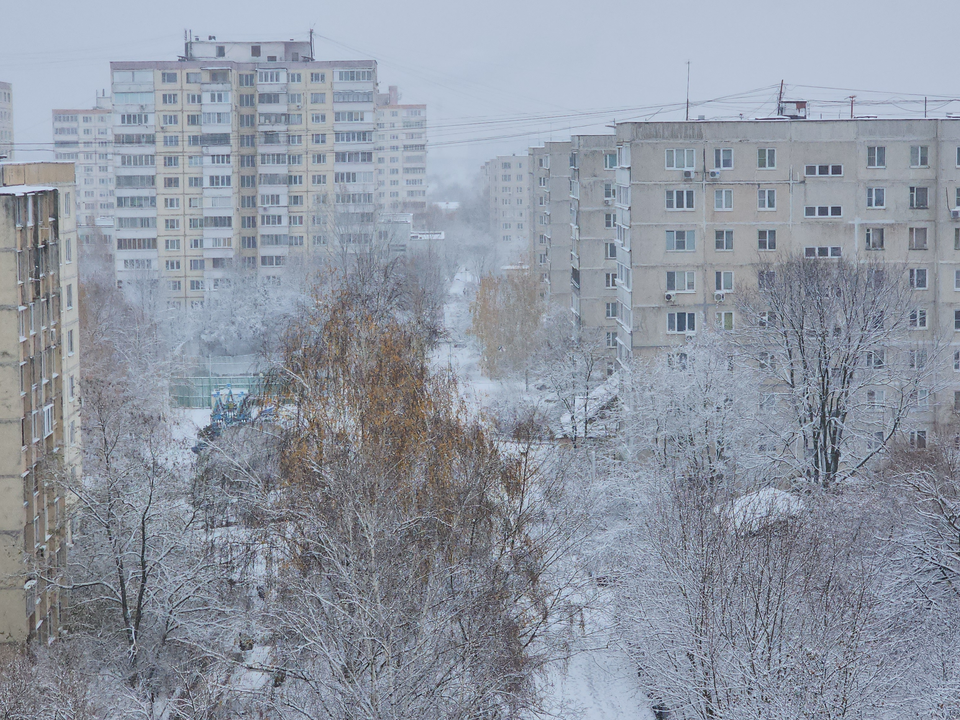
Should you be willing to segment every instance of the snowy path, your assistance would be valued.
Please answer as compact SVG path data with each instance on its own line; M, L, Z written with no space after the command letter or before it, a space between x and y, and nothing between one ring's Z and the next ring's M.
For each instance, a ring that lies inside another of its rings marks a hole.
M545 682L545 710L567 720L653 720L653 715L639 685L635 665L618 646L609 629L611 624L602 610L590 612L586 618L586 633L578 642L569 661L551 669ZM439 346L433 357L433 366L448 368L455 372L460 380L461 391L469 407L476 411L490 410L505 402L526 398L532 402L536 400L534 394L527 393L520 381L496 381L483 376L479 367L480 353L476 341L468 332L470 325L469 306L476 288L476 278L461 268L452 282L444 309L444 321L448 336Z

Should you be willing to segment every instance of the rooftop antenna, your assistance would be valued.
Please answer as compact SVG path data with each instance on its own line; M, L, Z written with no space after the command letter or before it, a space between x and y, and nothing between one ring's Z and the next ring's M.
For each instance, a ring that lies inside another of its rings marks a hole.
M690 62L688 59L687 63L687 72L686 95L686 107L685 120L689 122L689 106L690 104L689 99L690 77Z
M784 81L782 78L778 95L777 106L777 115L782 117L783 113L783 101L782 103L784 86Z
M850 97L849 95L850 105L850 119L854 119L854 102L856 97L855 95L851 95Z
M309 30L309 37L311 61L315 61L314 46L314 30L312 26Z

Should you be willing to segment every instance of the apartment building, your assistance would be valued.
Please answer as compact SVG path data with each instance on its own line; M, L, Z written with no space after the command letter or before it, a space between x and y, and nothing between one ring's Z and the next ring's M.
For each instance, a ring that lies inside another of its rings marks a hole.
M571 137L569 161L569 181L571 240L570 262L571 308L578 327L591 329L601 337L612 355L616 355L618 322L616 209L614 205L616 181L617 153L616 138L612 135L581 135ZM557 264L561 264L564 258L560 257Z
M482 178L488 205L489 231L495 242L498 257L503 266L529 262L530 185L532 177L528 172L529 156L498 156L482 166Z
M14 156L13 144L14 140L13 113L13 97L12 84L0 81L0 159L12 160Z
M547 142L543 146L529 148L531 182L529 254L537 269L549 301L561 307L571 307L571 281L569 261L571 247L570 196L570 142Z
M197 307L228 283L231 270L238 266L278 284L287 267L335 250L357 248L373 241L376 226L375 127L376 61L314 61L310 42L288 41L251 43L219 42L212 37L207 40L187 39L184 55L175 62L111 62L114 142L116 272L119 285L156 281L170 308Z
M388 211L410 213L423 212L426 208L427 178L427 110L425 104L401 104L397 86L389 86L387 94L379 94L376 112L377 193L378 204Z
M83 109L53 109L53 125L55 160L74 162L76 169L76 182L75 205L77 234L81 249L103 244L112 256L113 222L115 199L113 168L113 123L111 98L105 94L97 95L95 107Z
M0 366L1 419L0 444L3 466L0 472L0 643L16 643L35 638L43 642L59 634L61 602L57 581L66 564L68 533L65 514L66 500L59 477L63 474L74 478L80 473L79 372L79 335L74 188L74 169L72 163L0 163L0 294L5 298L0 305L0 346L8 360Z
M616 129L618 160L617 170L618 356L622 359L680 345L708 324L729 330L738 324L735 295L757 284L756 263L799 255L828 262L835 258L874 259L905 265L919 305L911 321L918 342L945 341L943 397L929 397L930 406L949 414L954 408L955 374L960 362L960 119L878 119L822 120L780 119L757 121L649 123L622 123Z

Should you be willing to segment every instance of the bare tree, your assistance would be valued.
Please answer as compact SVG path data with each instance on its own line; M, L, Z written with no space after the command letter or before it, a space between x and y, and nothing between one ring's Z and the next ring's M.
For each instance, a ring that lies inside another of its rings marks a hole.
M793 258L780 263L758 265L759 289L739 297L740 329L731 336L740 354L752 360L764 376L763 390L786 415L778 457L796 473L826 488L864 467L898 431L910 411L927 395L937 348L935 344L910 342L910 329L926 327L925 310L916 307L902 267L832 260Z

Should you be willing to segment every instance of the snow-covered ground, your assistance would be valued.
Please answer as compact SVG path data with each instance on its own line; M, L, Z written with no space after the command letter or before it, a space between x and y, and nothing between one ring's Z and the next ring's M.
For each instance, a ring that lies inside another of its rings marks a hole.
M650 704L639 684L635 664L618 645L618 640L610 630L611 623L603 607L589 611L584 619L585 625L582 636L573 648L569 661L558 664L551 669L545 682L545 710L570 720L653 720ZM462 268L452 282L444 309L446 337L433 356L434 367L451 369L459 378L461 391L469 407L478 412L488 411L525 401L530 404L549 402L549 398L535 391L528 391L521 380L493 380L484 376L480 369L480 351L476 341L468 332L470 325L469 307L476 289L477 279Z

